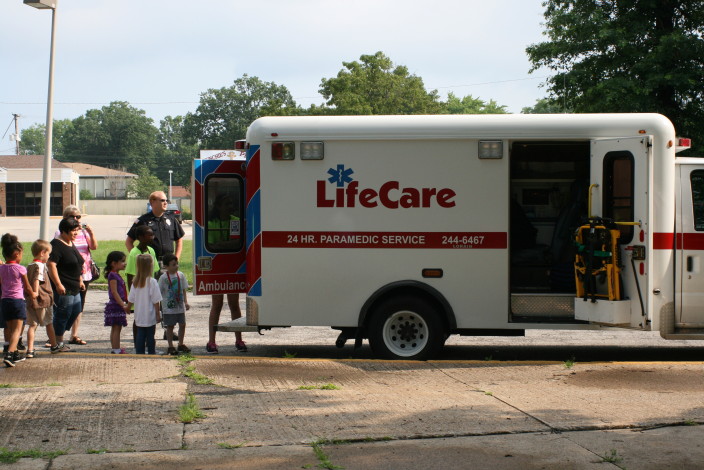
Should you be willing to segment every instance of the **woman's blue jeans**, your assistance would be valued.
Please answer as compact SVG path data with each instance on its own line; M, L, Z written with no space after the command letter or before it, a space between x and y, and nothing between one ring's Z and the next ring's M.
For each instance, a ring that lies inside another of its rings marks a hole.
M73 295L55 295L55 308L53 314L53 324L56 336L60 337L64 335L65 331L70 330L74 322L82 310L80 293Z

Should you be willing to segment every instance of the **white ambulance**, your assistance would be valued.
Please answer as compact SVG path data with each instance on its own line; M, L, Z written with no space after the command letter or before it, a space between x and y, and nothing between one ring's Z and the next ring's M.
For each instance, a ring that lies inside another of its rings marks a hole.
M239 146L247 149L247 163L233 162L213 177L201 172L195 211L203 214L195 229L196 266L212 269L225 257L233 281L213 285L220 292L247 292L246 320L218 326L225 331L252 331L291 326L328 326L341 331L337 346L353 338L357 347L367 338L376 355L389 358L426 359L438 354L449 334L522 336L527 329L589 329L613 327L660 331L663 338L704 340L704 159L675 157L676 151L689 147L689 139L679 139L669 119L657 114L596 114L592 115L482 115L326 117L269 117L256 120ZM233 208L209 229L217 189L209 190L208 179L233 192ZM212 229L228 242L206 249ZM196 293L209 293L200 286L196 277Z

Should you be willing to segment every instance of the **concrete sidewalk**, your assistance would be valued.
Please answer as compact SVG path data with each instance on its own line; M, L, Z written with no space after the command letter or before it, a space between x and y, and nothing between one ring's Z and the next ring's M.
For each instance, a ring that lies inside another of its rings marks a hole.
M110 468L248 468L252 469L338 467L349 469L470 468L604 468L604 463L626 468L699 468L704 460L704 363L578 364L568 370L563 363L514 363L483 361L391 362L368 360L310 360L244 357L195 357L188 370L174 358L78 354L43 355L0 373L0 426L0 446L12 450L63 451L68 453L51 459L24 459L17 468L67 469ZM178 410L191 395L204 416L187 425L181 422ZM213 382L198 386L194 377Z

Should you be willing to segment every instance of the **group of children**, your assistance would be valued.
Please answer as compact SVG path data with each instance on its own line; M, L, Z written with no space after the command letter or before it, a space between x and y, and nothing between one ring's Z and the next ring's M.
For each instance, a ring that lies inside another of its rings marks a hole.
M155 343L156 323L163 322L168 343L167 353L173 355L191 351L183 342L186 324L185 313L190 307L187 298L188 283L184 274L179 271L178 257L171 254L163 256L163 273L159 266L153 250L148 245L151 228L139 226L143 235L138 238L139 242L127 256L121 251L114 251L108 254L104 271L109 287L108 300L104 314L104 325L111 327L110 339L113 354L126 354L125 349L120 347L120 336L122 328L127 326L127 315L134 313L133 332L136 354L156 354ZM34 358L34 337L38 326L46 327L52 354L67 351L68 347L57 342L53 326L53 294L47 267L52 248L51 244L44 240L37 240L32 245L33 262L26 268L20 264L23 253L23 246L14 235L7 233L2 236L0 243L5 263L0 262L0 288L2 292L0 303L0 328L4 328L4 345L3 362L8 367L13 367L27 358ZM22 354L22 333L25 323L28 324L26 354ZM179 324L177 347L174 347L174 327ZM125 269L130 289L119 273Z

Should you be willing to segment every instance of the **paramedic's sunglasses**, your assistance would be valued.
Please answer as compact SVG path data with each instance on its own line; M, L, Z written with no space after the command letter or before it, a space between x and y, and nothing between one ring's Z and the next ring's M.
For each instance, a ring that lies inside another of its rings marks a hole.
M70 217L74 218L75 219L80 220L82 216L80 215L71 215Z

